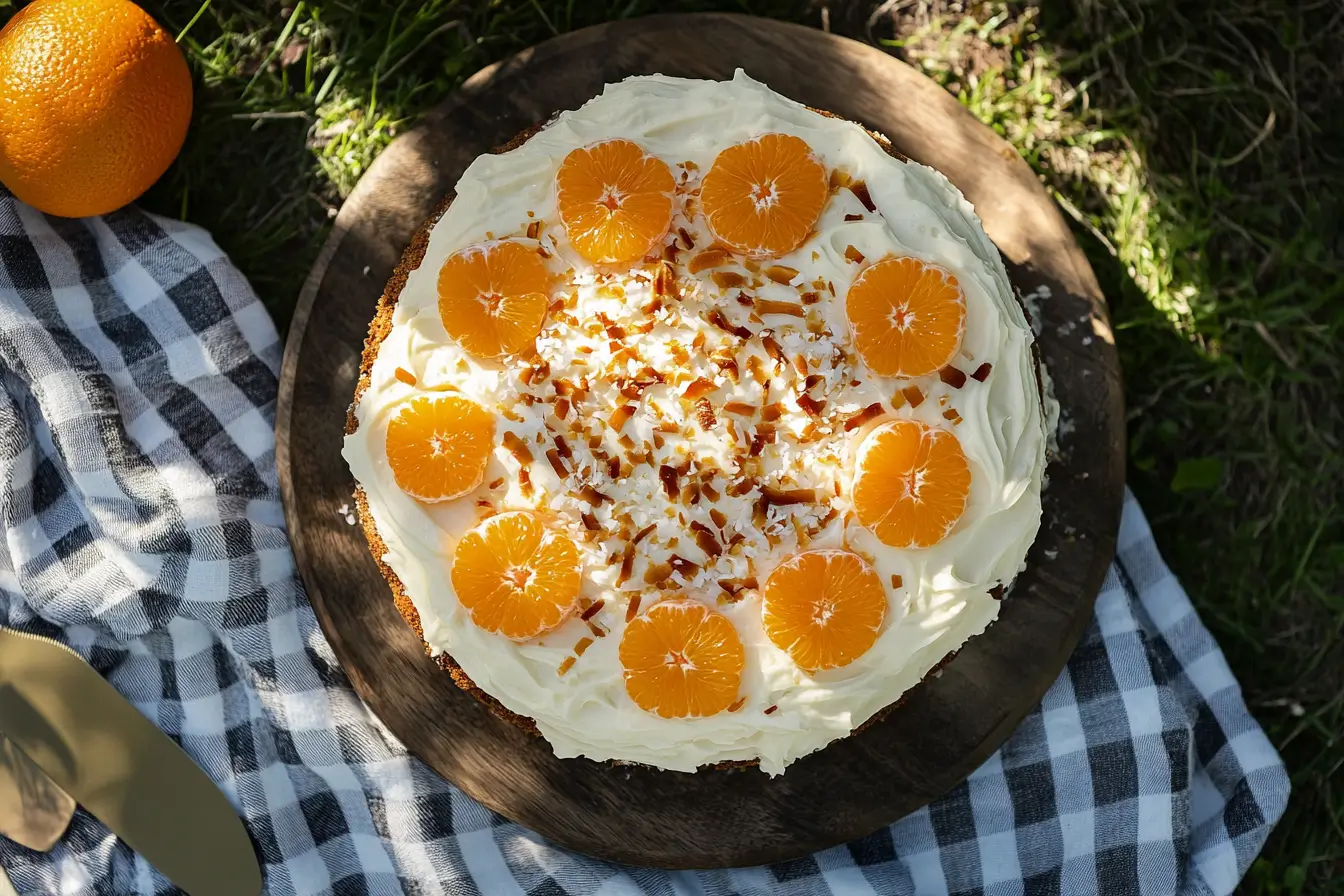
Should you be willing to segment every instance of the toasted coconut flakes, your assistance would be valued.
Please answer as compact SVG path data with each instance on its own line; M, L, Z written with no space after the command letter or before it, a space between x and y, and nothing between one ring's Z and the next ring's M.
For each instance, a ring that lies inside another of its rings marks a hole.
M756 409L754 406L748 403L739 401L729 401L723 406L723 410L729 413L750 417L755 415Z
M653 294L656 299L679 299L676 287L676 273L668 262L660 262L653 283Z
M686 250L693 249L695 245L694 241L690 233L683 227L678 227L678 234Z
M804 393L797 398L797 405L811 416L818 416L827 404L826 400L817 400Z
M628 435L622 434L617 440L619 445L628 451L634 448L634 442Z
M533 493L533 487L531 483L530 472L526 466L519 470L518 477L520 492L525 498L530 498Z
M576 661L575 656L568 656L562 661L557 670L558 675L563 676L572 668Z
M632 574L635 552L633 543L627 543L623 551L620 570L615 585L620 586L629 580Z
M589 435L587 443L590 450L599 460L605 458L606 454L602 451L603 439L600 434Z
M694 480L681 487L680 500L683 505L693 506L698 504L701 495L700 484Z
M693 577L700 569L700 565L676 554L670 554L668 561L668 565L676 572L686 579Z
M755 355L749 355L746 362L748 371L754 380L759 384L764 385L768 384L768 378L763 371L759 357Z
M748 280L744 275L730 271L716 270L711 276L712 281L721 289L740 288L748 285Z
M500 411L501 416L510 421L521 423L524 418L510 408L502 408Z
M409 386L414 386L418 383L416 378L412 373L399 366L394 369L394 377L399 381Z
M769 279L774 282L785 285L789 284L798 276L799 271L790 267L782 265L772 265L764 269L763 273Z
M626 615L626 623L631 622L637 616L641 601L641 594L635 594L630 600L627 606Z
M665 433L679 433L680 429L675 422L668 420L664 420L657 425L657 431Z
M772 705L763 711L765 715L769 715L777 711L778 707L777 705Z
M711 520L722 530L727 524L727 517L723 512L716 508L712 508L709 513ZM703 488L708 490L708 485ZM710 500L717 500L716 497Z
M737 700L727 708L726 712L736 712L740 710L745 703L747 698L744 695Z
M864 215L860 214L850 213L844 216L844 221L847 222L859 221L864 220Z
M781 489L770 486L763 486L761 490L761 500L768 505L783 506L805 504L809 505L818 503L818 497L815 489L807 488Z
M690 528L695 534L694 539L697 546L708 556L712 558L721 556L723 549L716 535L709 527L698 521L691 521Z
M728 322L721 310L716 308L709 311L705 318L708 323L721 330L732 334L741 339L749 339L753 333L745 327L735 326ZM697 337L703 338L703 332L697 333Z
M862 263L865 259L864 255L852 245L847 245L844 253L844 257L851 262L856 263Z
M674 571L673 566L668 563L649 564L644 574L643 579L646 584L655 586L660 586L669 579Z
M616 457L612 457L608 459L608 477L613 480L618 480L622 478L622 467L620 459Z
M695 402L697 420L702 428L706 430L710 430L716 425L717 419L708 398L702 397Z
M563 479L568 477L569 473L556 449L552 448L546 450L545 455L550 463L557 476Z
M593 639L586 637L582 637L575 645L574 650L575 656L582 656L583 654L593 642Z
M903 584L903 577L897 574L892 574L890 578L892 588L897 589L901 588Z
M885 410L883 406L880 402L875 402L848 418L844 424L844 430L848 432L858 428L868 422L881 416Z
M731 255L725 250L717 248L711 248L694 255L688 264L687 269L690 274L697 274L703 271L721 266L729 263L732 259Z
M1002 600L1005 593L1005 588L1003 584L999 584L990 589L989 594L994 600Z
M563 436L557 434L554 438L556 448L560 455L567 460L572 460L573 456L572 452Z
M527 225L526 235L528 239L537 239L540 233L541 222L537 220L533 220Z
M579 498L594 507L599 506L604 502L611 501L609 496L599 491L591 485L584 485L579 492Z
M944 411L942 416L949 421L959 418L960 416L955 408L949 408Z
M766 436L758 431L754 432L750 440L749 453L749 457L759 457L766 443Z
M877 209L865 182L861 180L853 180L847 185L850 190L869 212L875 212Z
M825 377L819 374L810 374L806 376L803 387L804 391L810 391L818 385L824 383Z
M666 464L662 464L659 469L659 478L663 485L665 491L670 499L676 500L680 492L679 481L679 474L676 468Z
M745 307L754 308L756 302L753 296L742 291L738 291L735 296L735 301L739 304ZM761 322L759 317L754 311L749 315L749 319L757 323Z
M590 531L597 531L601 528L600 524L594 515L590 512L584 510L580 515L583 524L586 529Z
M609 419L609 425L614 431L619 433L628 421L634 414L636 410L635 406L631 404L625 404L617 407L612 413Z
M567 398L561 397L555 401L553 407L556 418L563 420L567 418L570 408L570 403Z
M739 479L729 484L726 490L728 495L732 497L739 497L748 493L755 487L755 483L749 479Z
M801 294L800 298L803 304L807 306L814 305L820 301L820 296L818 292L809 291Z
M683 393L683 397L689 400L694 400L713 392L717 387L713 382L704 377L698 377L687 386Z
M988 362L983 362L970 376L977 381L984 382L988 377L992 369L992 365Z
M942 381L953 388L960 389L965 385L967 379L966 374L956 367L950 365L939 370L939 376Z
M763 347L772 360L782 363L784 357L782 348L769 332L763 331L761 336Z
M665 440L663 436L660 432L656 431L653 434L653 448L657 450L662 450L665 446ZM646 455L648 451L648 446L646 442Z
M917 386L911 385L902 389L900 393L909 403L912 408L917 407L924 401L925 397L923 393Z
M519 464L525 466L533 462L534 456L525 441L511 431L505 431L502 437L502 444L512 455Z
M496 490L505 484L506 480L502 477L491 481L486 487L490 490Z
M802 306L794 303L764 299L758 299L754 306L759 314L768 315L772 314L799 317L804 317L804 311Z
M694 350L699 351L703 350L706 343L706 335L703 331L695 333L691 345Z

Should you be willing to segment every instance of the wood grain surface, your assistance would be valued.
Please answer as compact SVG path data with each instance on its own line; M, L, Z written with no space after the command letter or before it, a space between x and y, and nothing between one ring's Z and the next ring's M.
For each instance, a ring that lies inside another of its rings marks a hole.
M295 555L320 622L356 691L410 750L479 802L567 847L617 862L671 868L734 866L779 861L862 836L926 804L961 781L1001 744L1052 683L1081 635L1114 549L1123 489L1123 410L1118 363L1099 286L1066 224L1026 163L934 83L878 49L799 26L733 15L655 16L599 26L555 38L482 71L385 151L348 199L301 296L284 358L277 428L280 477ZM683 773L555 758L546 743L496 719L436 668L396 611L358 528L337 511L352 500L353 480L340 455L345 414L357 379L361 347L380 292L412 234L475 157L559 110L575 109L609 82L645 72L723 80L739 68L795 100L851 118L890 137L898 151L943 171L971 200L1024 294L1045 287L1041 352L1068 423L1044 498L1045 525L997 622L880 723L797 762L776 779L752 769Z

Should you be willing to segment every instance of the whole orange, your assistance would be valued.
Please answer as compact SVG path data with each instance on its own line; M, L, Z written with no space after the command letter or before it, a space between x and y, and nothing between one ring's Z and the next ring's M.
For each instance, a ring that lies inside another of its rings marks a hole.
M149 15L128 0L36 0L16 13L0 33L0 181L21 200L51 215L78 217L108 213L136 199L162 175L181 149L191 116L192 88L189 70L175 42Z

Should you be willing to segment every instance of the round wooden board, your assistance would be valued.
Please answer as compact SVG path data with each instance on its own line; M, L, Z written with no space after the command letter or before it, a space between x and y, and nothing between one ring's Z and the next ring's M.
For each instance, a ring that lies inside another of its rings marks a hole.
M410 750L479 802L569 848L632 865L680 868L746 865L784 860L864 835L926 804L961 781L1002 743L1053 682L1082 633L1113 553L1123 492L1123 411L1119 368L1098 284L1067 226L1025 162L932 82L876 48L802 27L736 15L655 16L599 26L555 38L482 71L382 154L347 201L301 296L284 357L277 426L280 477L295 555L320 622L356 691ZM970 198L1023 294L1047 287L1041 350L1068 423L1045 497L1045 525L997 622L880 723L803 759L774 779L754 769L681 773L555 758L545 742L495 718L434 665L397 612L358 528L337 509L352 504L353 480L340 454L346 410L355 387L362 344L379 295L410 238L473 159L557 111L576 108L610 83L637 73L728 79L737 67L795 100L851 118L889 136L898 150L943 172Z

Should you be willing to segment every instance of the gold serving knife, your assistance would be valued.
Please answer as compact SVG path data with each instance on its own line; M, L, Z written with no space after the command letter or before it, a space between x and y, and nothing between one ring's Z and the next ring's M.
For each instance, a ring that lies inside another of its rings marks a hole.
M47 852L66 831L76 807L75 800L62 790L13 743L0 734L0 835L12 840L29 849L40 852Z
M55 641L0 628L0 732L59 788L83 806L189 896L256 896L262 888L261 871L247 831L222 792L171 739L157 729L75 652Z

